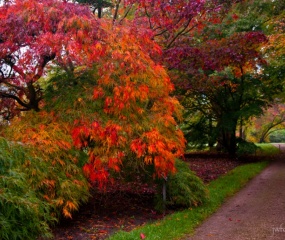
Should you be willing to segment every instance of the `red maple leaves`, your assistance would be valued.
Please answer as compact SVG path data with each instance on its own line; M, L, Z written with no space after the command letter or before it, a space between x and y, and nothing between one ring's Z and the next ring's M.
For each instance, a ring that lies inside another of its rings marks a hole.
M4 98L10 98L17 102L18 106L9 105L10 111L17 110L40 110L39 103L42 99L42 91L37 82L41 77L53 67L58 66L71 74L77 66L88 65L92 65L104 52L103 48L99 47L100 43L99 35L102 36L100 30L98 21L92 15L88 9L71 3L53 0L29 1L18 1L1 6L0 17L0 34L1 38L0 43L0 73L1 87L0 96Z
M92 181L96 181L100 184L106 180L110 171L120 171L124 161L137 162L141 164L152 164L155 168L155 175L159 177L165 176L170 172L174 172L174 159L183 155L184 141L183 135L177 127L176 119L181 119L181 107L176 99L170 95L174 88L164 68L154 60L162 53L161 49L153 40L149 31L142 30L125 21L124 25L115 25L112 21L96 19L88 8L65 1L47 0L39 0L22 1L16 0L15 3L7 4L1 7L0 20L1 51L0 49L1 69L8 69L1 73L2 94L14 99L26 110L32 109L39 110L39 103L42 99L41 87L37 87L37 81L45 74L56 66L71 76L80 78L80 71L90 71L94 80L93 102L99 105L93 121L85 121L84 117L77 123L72 132L74 146L81 149L86 148L90 160L84 167L84 171ZM83 98L77 100L82 102ZM165 11L169 8L165 6Z

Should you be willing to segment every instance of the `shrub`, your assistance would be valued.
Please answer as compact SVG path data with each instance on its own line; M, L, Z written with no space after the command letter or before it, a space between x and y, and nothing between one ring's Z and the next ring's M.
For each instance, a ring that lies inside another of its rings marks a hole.
M46 150L39 148L37 144L27 144L7 143L6 139L0 138L0 189L0 239L34 239L39 235L46 237L52 236L49 230L49 225L53 223L62 216L71 218L71 214L79 208L80 204L87 201L89 196L89 183L83 174L81 166L86 161L87 156L72 149L57 149L58 145L51 150L50 146L44 145ZM44 138L45 132L42 130L43 135L38 137L36 143L49 140ZM23 130L19 124L17 130Z
M196 206L202 204L207 198L207 192L208 192L206 187L200 178L196 176L194 172L190 170L189 165L181 160L176 160L175 165L177 172L176 174L171 174L168 178L166 184L166 205L171 206L183 207L187 207ZM161 195L156 195L156 203L157 209L161 209L164 204ZM162 186L162 180L159 185Z
M24 144L25 148L33 158L24 162L22 167L24 172L27 174L30 187L35 190L39 198L47 202L53 206L53 212L56 217L64 216L71 219L72 213L78 209L80 204L86 202L89 196L89 184L82 171L82 167L87 160L87 155L72 148L72 141L69 132L69 126L59 121L54 120L57 118L52 114L43 111L39 113L29 112L20 119L15 119L5 131L5 137L18 141Z
M29 178L22 167L22 165L26 160L31 161L31 157L27 156L24 150L21 146L10 146L5 139L1 138L0 141L0 218L0 239L5 239L9 240L18 239L34 239L39 235L46 237L51 237L51 234L49 230L49 224L56 220L51 216L50 211L51 207L49 203L41 200L33 188L30 189Z
M271 133L269 136L269 138L270 142L274 143L278 143L285 142L285 130L283 129L284 130L279 130Z
M247 155L255 154L258 148L254 143L245 141L243 140L238 143L237 154L238 156L242 156Z

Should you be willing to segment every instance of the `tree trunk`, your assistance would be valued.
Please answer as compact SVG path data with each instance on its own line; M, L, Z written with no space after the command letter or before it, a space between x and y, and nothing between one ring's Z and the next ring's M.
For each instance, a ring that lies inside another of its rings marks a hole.
M222 122L218 123L218 124L220 131L220 137L221 135L219 142L222 146L225 151L232 157L233 157L236 155L237 145L236 147L237 142L236 135L237 123L239 122L235 119L232 119L232 120L229 125L228 123L225 127L225 124ZM230 124L230 128L229 126Z
M98 7L98 17L99 19L102 18L102 7Z

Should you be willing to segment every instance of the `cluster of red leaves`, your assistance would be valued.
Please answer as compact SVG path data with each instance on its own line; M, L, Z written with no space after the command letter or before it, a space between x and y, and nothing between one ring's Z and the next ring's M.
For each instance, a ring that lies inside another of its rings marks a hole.
M198 74L200 68L205 71L209 70L214 71L221 71L230 66L235 68L239 68L246 65L248 69L256 68L256 64L264 64L265 60L261 58L261 54L258 49L260 45L267 42L266 36L260 32L250 32L248 33L238 33L233 35L228 38L209 40L199 46L182 46L179 48L173 48L167 51L168 61L172 67L186 72L190 74ZM240 73L240 69L236 70Z
M2 6L0 16L1 22L0 26L1 38L1 50L0 55L4 60L6 56L14 57L19 56L19 61L13 67L15 71L28 81L27 75L36 73L45 57L56 54L56 63L67 66L76 62L82 64L82 62L89 63L83 60L93 61L99 58L103 53L96 45L99 41L99 37L102 32L99 28L100 24L92 15L88 8L63 1L48 0L32 1L23 1L18 0L13 3ZM22 47L26 50L21 51Z
M67 1L47 0L17 0L15 1L8 1L0 7L0 91L1 97L11 99L11 101L1 101L2 109L9 109L9 120L20 111L34 110L39 111L39 102L43 99L42 91L36 82L53 67L57 66L71 74L77 66L90 66L100 58L104 53L104 47L101 46L101 41L104 37L104 31L100 28L100 24L94 17L88 8ZM4 111L3 116L8 117Z
M92 182L96 182L101 189L107 181L109 176L108 169L113 170L117 172L120 171L120 167L124 153L118 149L120 142L125 142L118 134L120 127L114 124L109 124L104 127L98 122L93 122L90 127L87 124L81 125L73 129L72 134L74 141L74 146L80 149L90 147L90 145L94 145L94 147L89 149L88 153L89 157L89 162L84 165L83 169L85 173L89 178Z
M134 24L143 28L152 30L156 41L165 48L168 48L174 46L176 41L181 35L186 34L194 28L200 25L200 19L207 7L206 5L206 1L201 0L191 1L178 0L174 1L162 0L141 0L137 1L129 0L125 1L125 5L136 4L136 12Z
M82 123L74 129L72 134L75 146L88 149L89 163L83 168L93 180L105 181L109 170L119 171L121 163L127 158L145 165L153 164L155 168L155 176L161 177L166 176L171 172L175 171L174 164L175 158L182 156L185 142L182 132L176 128L177 124L174 117L181 118L181 107L176 99L170 96L173 86L164 68L153 61L151 55L160 53L158 46L153 42L149 36L134 30L131 26L119 27L114 26L110 28L106 21L104 27L106 32L111 31L105 40L108 44L105 50L105 56L101 57L98 68L99 78L93 92L93 100L102 105L97 115L97 120L91 123Z
M151 130L153 131L146 132L142 134L141 138L139 138L132 140L130 147L133 152L136 153L137 158L143 157L146 164L152 164L155 166L158 177L166 177L168 173L175 170L173 159L182 156L183 152L183 149L177 149L177 142L170 140L172 139L167 139L155 129Z

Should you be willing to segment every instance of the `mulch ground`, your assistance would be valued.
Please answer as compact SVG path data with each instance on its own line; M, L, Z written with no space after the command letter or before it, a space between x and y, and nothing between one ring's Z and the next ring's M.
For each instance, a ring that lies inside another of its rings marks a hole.
M140 226L152 221L162 219L165 215L154 210L153 200L155 188L146 184L137 183L119 184L114 184L108 187L108 191L103 193L94 192L89 202L85 205L81 207L79 212L75 214L72 219L62 220L53 230L55 240L87 240L91 239L102 240L119 230L129 231L136 227ZM235 159L231 159L224 155L218 155L192 154L186 156L186 160L189 164L190 168L206 183L215 179L241 164L246 162ZM165 214L173 213L175 210L167 209ZM247 161L254 161L257 159L247 159Z

